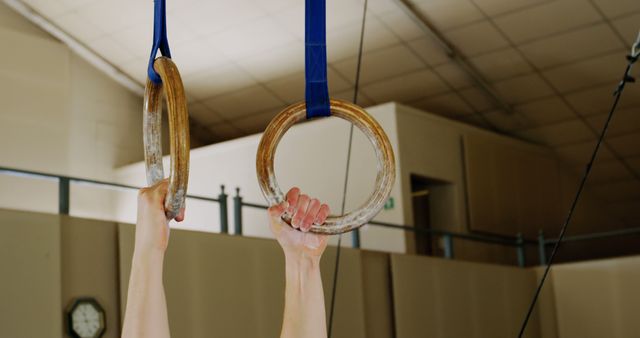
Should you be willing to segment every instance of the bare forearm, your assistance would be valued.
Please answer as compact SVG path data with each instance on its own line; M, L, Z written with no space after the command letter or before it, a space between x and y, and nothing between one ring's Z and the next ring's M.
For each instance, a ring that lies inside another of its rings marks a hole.
M162 279L163 265L163 254L159 252L152 253L134 253L128 292L126 313L124 321L122 338L169 338L170 336L165 295Z
M326 326L324 297L318 257L310 258L303 255L292 255L286 255L286 280L284 317L281 338L327 338Z

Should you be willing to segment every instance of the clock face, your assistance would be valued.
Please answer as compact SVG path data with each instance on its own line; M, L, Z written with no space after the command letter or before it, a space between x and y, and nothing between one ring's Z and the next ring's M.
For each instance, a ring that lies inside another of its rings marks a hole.
M95 301L91 300L78 300L69 314L70 328L77 337L82 338L96 338L101 336L104 329L104 315L103 311Z

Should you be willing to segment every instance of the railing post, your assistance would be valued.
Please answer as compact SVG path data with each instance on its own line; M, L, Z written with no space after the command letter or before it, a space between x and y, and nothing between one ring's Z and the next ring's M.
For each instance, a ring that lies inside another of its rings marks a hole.
M240 195L240 189L238 186L236 189L236 196L234 196L234 221L235 235L242 235L242 198Z
M225 234L228 233L228 219L227 200L228 196L225 192L225 185L220 185L221 191L218 197L219 202L220 214L220 232Z
M70 179L66 177L59 177L59 208L58 212L62 215L69 215L70 205Z
M539 261L540 265L545 265L547 264L546 251L546 241L542 230L540 230L538 236L538 243Z
M356 229L351 232L352 234L352 247L357 249L360 248L360 230L358 229Z
M444 234L443 236L444 250L444 257L448 259L453 259L454 255L453 246L453 239L451 235L449 234Z
M525 267L526 263L525 248L524 241L522 233L518 233L517 236L517 254L518 266L521 267Z

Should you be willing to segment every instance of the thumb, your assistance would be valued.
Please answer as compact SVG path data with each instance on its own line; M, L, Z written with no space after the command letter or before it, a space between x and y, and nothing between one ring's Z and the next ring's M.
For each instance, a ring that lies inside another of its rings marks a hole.
M288 207L289 203L285 201L283 202L270 207L268 210L269 215L273 218L278 218L282 216L282 215Z

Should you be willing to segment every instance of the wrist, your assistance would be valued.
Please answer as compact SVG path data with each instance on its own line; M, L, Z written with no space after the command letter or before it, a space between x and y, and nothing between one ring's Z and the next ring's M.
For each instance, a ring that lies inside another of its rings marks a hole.
M285 260L287 268L294 267L298 269L303 268L319 268L321 256L311 255L303 251L285 250Z

